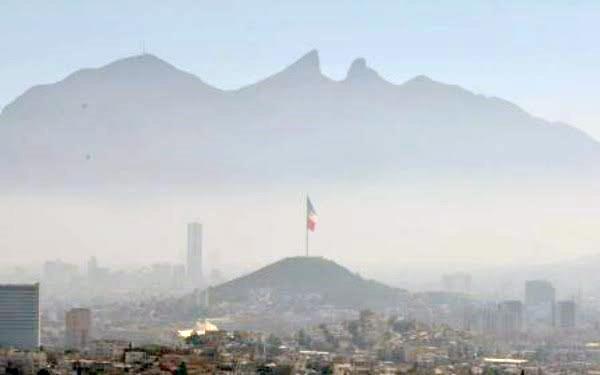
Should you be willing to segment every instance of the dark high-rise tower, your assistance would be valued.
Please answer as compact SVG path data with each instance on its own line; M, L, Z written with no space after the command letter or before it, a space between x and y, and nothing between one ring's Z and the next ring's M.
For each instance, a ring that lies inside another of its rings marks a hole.
M187 227L187 239L188 243L187 254L187 270L186 268L188 282L190 286L197 288L201 287L203 282L202 259L202 225L198 223L189 223Z
M31 285L0 285L0 347L14 347L20 349L36 349L40 344L40 320L39 297L39 284Z

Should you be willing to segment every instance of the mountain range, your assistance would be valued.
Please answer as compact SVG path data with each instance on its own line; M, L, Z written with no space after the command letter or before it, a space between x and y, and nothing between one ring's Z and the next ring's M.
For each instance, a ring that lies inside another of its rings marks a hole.
M0 175L6 186L18 188L37 186L74 187L121 185L159 186L164 185L307 181L347 181L368 177L392 180L406 175L515 174L535 175L590 174L600 158L600 144L574 127L534 117L515 105L502 99L475 94L457 86L437 82L425 76L418 76L399 85L386 81L361 58L353 61L344 80L335 81L322 74L317 51L311 51L283 70L263 80L236 90L220 90L152 55L146 54L122 59L99 68L79 70L57 83L32 87L5 107L0 115Z

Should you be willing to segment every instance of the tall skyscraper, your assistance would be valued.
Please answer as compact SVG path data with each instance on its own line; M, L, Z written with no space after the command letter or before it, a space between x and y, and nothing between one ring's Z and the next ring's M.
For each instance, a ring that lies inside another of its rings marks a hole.
M65 331L65 347L68 349L76 349L80 350L85 348L89 342L91 334L91 312L89 309L81 308L70 309L66 314L65 321L66 328Z
M499 334L504 337L513 337L521 332L523 320L523 305L521 301L515 300L509 300L501 302L498 307L499 315Z
M525 301L526 305L534 305L552 302L554 304L555 296L555 289L549 281L543 280L530 280L525 282Z
M494 304L489 304L482 307L479 313L479 321L478 323L479 331L484 333L491 334L495 334L498 330L498 306Z
M549 281L543 280L531 280L525 282L525 303L527 311L527 316L528 324L538 325L555 326L555 289Z
M27 285L0 285L0 346L5 347L12 347L22 349L34 349L40 346L40 324L39 291L39 284Z
M576 305L574 301L566 300L568 301L561 301L557 303L558 317L558 323L559 327L564 328L574 328L576 324Z
M198 223L189 223L187 227L187 238L188 242L187 257L187 276L189 285L195 288L199 288L203 285L202 256L202 225Z

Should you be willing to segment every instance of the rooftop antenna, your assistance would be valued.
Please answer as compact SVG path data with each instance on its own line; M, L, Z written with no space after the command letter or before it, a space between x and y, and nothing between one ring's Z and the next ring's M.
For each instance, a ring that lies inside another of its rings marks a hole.
M142 51L142 55L146 55L146 49L145 42L143 39L141 43Z

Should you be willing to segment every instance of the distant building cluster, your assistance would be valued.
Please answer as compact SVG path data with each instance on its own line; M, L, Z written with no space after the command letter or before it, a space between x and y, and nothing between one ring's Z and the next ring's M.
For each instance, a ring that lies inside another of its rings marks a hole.
M584 314L579 299L558 299L554 285L545 279L524 281L522 298L500 299L474 294L471 275L464 273L452 273L441 276L442 290L410 293L406 291L388 294L391 288L366 281L350 291L343 288L350 279L344 279L335 298L320 292L321 284L307 292L296 285L311 268L303 268L293 276L292 268L282 268L277 280L288 283L282 290L263 282L265 277L243 278L239 288L221 289L211 285L204 275L202 224L190 223L187 227L187 255L185 265L155 264L136 272L127 273L102 267L96 258L90 258L84 272L72 265L58 261L47 261L43 267L42 284L0 284L0 374L50 373L55 374L139 373L156 374L208 373L371 374L405 373L416 374L553 373L600 373L600 320L595 312ZM362 303L373 290L386 296L381 308L373 310L358 308L347 301L356 301L356 289L373 287L360 295ZM329 265L355 282L357 277L321 259L301 257L321 266ZM106 300L100 292L111 288L120 298ZM220 299L224 291L236 297L230 300ZM261 281L251 288L248 279ZM266 268L268 277L274 273L273 268Z
M363 310L356 319L308 327L282 336L258 332L237 330L232 331L222 330L207 321L199 322L195 328L180 334L178 342L171 345L137 345L127 340L90 340L82 350L64 350L49 348L42 350L0 349L0 374L36 374L47 373L60 375L109 373L114 374L138 373L149 374L252 374L256 373L279 374L436 374L441 375L464 374L529 374L581 373L594 374L600 371L600 343L592 342L565 347L558 343L540 347L532 341L523 340L513 347L503 347L486 339L485 335L454 329L444 324L432 326L397 316ZM82 318L86 327L87 313L82 309L69 311L67 325L72 317ZM511 310L518 305L510 303L502 307Z
M431 318L430 322L435 321L447 323L460 328L493 335L505 338L514 338L526 332L533 333L550 332L554 330L562 330L575 329L577 321L576 302L572 300L556 301L556 290L548 280L529 280L524 283L524 300L515 299L511 300L491 301L479 298L475 299L465 298L464 295L468 295L471 285L471 278L468 274L457 273L442 276L442 282L445 292L450 293L444 297L449 299L446 303L442 301L428 300L420 315L427 316L428 310L430 317L439 306L446 306L446 311L438 311L436 319ZM413 315L417 318L419 313Z

